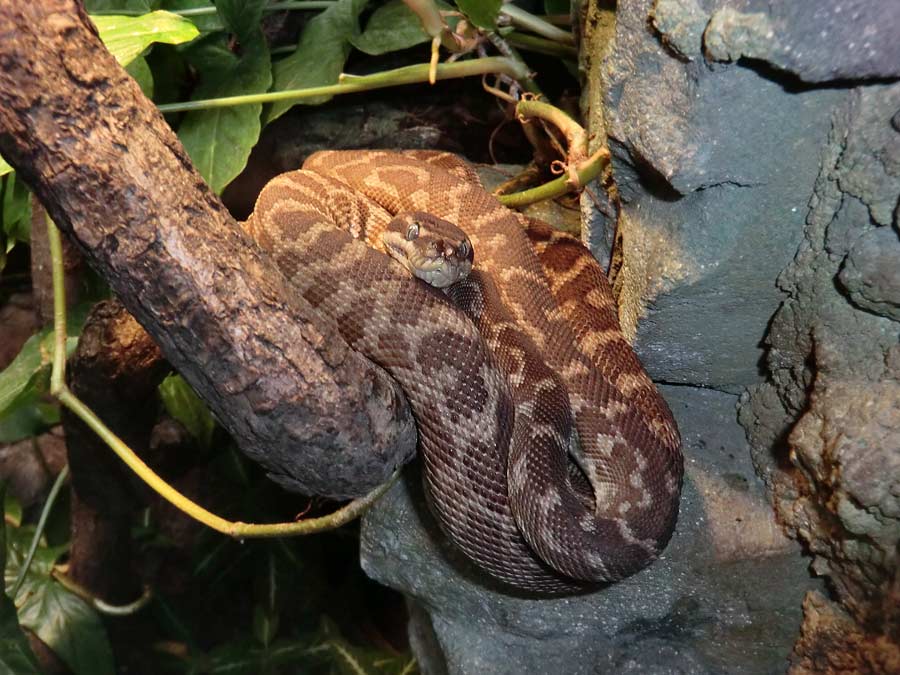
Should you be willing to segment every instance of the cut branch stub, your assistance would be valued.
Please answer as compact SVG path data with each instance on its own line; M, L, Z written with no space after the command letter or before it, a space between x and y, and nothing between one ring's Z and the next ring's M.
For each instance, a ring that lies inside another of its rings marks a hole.
M32 188L62 231L75 241L125 305L161 347L167 359L190 382L247 454L264 465L275 480L297 491L340 497L361 495L389 477L395 467L413 454L416 431L405 398L387 375L347 347L334 327L301 299L267 257L250 242L191 165L185 151L158 111L104 48L75 0L6 0L0 8L0 151Z

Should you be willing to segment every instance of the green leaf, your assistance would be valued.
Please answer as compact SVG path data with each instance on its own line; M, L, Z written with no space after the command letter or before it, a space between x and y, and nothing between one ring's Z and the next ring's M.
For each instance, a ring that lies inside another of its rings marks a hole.
M154 82L151 70L145 58L140 56L127 65L125 69L129 74L139 85L142 91L146 97L152 99L153 95Z
M206 34L215 31L221 31L224 26L221 18L218 13L213 13L187 17L194 23L202 34ZM210 7L211 3L210 0L164 0L158 8L175 12L175 11Z
M23 394L33 384L33 380L42 367L50 362L50 353L42 353L42 346L49 331L44 331L28 339L16 357L8 367L0 373L0 415L9 409L19 396Z
M261 23L263 11L269 0L218 0L215 4L217 12L227 29L236 34L241 42L254 39Z
M187 19L165 11L156 11L140 16L92 16L91 18L97 28L101 39L120 64L125 66L135 59L148 47L154 43L178 44L194 40L199 34L197 27Z
M544 6L546 14L555 15L567 15L571 13L571 0L544 0Z
M2 210L0 214L1 231L6 242L4 252L8 254L18 242L30 242L31 210L31 194L28 189L16 174L11 174L2 179Z
M407 48L431 41L431 37L426 33L418 16L401 0L390 0L389 2L375 10L369 19L363 32L351 38L352 45L364 53L371 55L378 55ZM447 3L437 2L439 10L453 10Z
M178 375L170 375L163 380L159 387L160 396L168 414L181 423L204 450L208 450L211 445L212 437L215 426L215 420L207 407L182 377Z
M315 657L331 664L333 672L343 675L410 675L417 672L416 664L409 656L370 648L364 648L353 645L341 636L337 626L329 617L322 616L320 631L315 639Z
M26 341L19 353L9 366L0 373L0 415L4 414L13 404L17 404L19 396L28 396L33 389L42 392L47 391L53 350L54 331L48 328L34 335ZM67 356L71 355L77 345L77 341L86 317L87 306L80 305L69 311L67 325L68 336L66 346Z
M83 600L63 587L50 576L54 563L66 550L67 546L49 547L41 545L38 549L15 601L21 625L32 631L77 675L114 675L112 651L102 623L95 611ZM5 569L6 588L9 593L24 562L27 550L34 533L34 527L22 527L9 532L8 560Z
M358 18L367 0L339 0L336 4L310 20L302 32L296 51L274 65L275 90L287 90L329 85L337 83L351 48L351 40L358 32ZM269 124L291 108L295 102L278 102L272 105L266 120ZM323 103L332 97L322 96L297 102L307 105Z
M198 170L217 195L244 169L251 150L259 138L261 103L197 111L186 114L178 130L178 135ZM272 80L270 55L261 30L257 30L255 38L242 43L243 54L240 58L231 52L221 35L212 36L191 49L188 58L201 74L203 83L194 91L193 100L267 92Z
M486 30L492 30L495 28L496 20L502 4L502 0L457 0L456 4L461 12L475 25Z
M33 389L23 396L19 396L9 408L0 415L0 443L12 443L36 436L60 421L60 414L58 405L45 402L37 390Z
M8 520L10 524L16 527L21 526L22 514L22 507L18 500L6 490L5 485L1 488L3 492L2 507L4 511L4 521ZM5 569L6 551L5 543L0 548L0 569ZM5 540L5 530L2 534Z
M267 647L271 644L278 629L278 615L267 611L266 608L260 605L255 605L253 611L253 634L255 638L263 647Z
M0 176L3 176L14 171L13 167L0 155Z
M12 675L40 675L40 670L26 638L19 624L16 608L11 599L4 592L0 598L0 673ZM7 527L5 517L6 490L4 485L0 490L0 538L0 568L5 570L7 545L6 538Z

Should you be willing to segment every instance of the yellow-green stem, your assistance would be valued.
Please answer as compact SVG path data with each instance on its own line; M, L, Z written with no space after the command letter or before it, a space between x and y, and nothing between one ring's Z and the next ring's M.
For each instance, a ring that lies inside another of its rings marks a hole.
M70 473L67 464L59 473L53 485L41 512L38 523L28 550L12 589L10 596L14 601L22 586L46 526L47 520L61 488Z
M431 69L431 63L424 63L363 76L342 75L338 84L269 93L245 95L159 105L160 112L169 113L260 103L268 103L280 101L301 101L305 99L351 93L408 84L428 82ZM436 80L450 79L492 73L501 73L519 81L530 92L534 87L526 67L506 57L487 57L452 63L437 65L435 72Z
M70 578L59 569L54 567L51 574L61 585L90 604L101 613L111 616L127 616L135 613L147 605L153 596L150 586L145 586L141 595L134 601L125 605L113 605L104 601Z
M508 17L513 24L550 40L564 44L574 45L575 41L572 33L561 29L511 3L506 3L500 8L500 13Z
M569 157L584 158L587 154L587 138L585 130L568 114L556 107L545 102L534 100L521 100L516 107L516 115L521 119L538 118L550 122L565 134Z
M67 331L66 320L66 311L65 280L62 260L63 256L61 238L58 230L48 214L44 218L48 235L52 266L53 306L54 328L54 348L50 384L50 392L53 396L64 387Z
M337 0L303 0L305 1L284 2L274 3L264 8L263 12L273 12L289 10L322 10L337 4ZM217 15L216 6L209 6L183 9L167 9L168 12L184 17L193 17ZM101 9L90 12L91 15L102 16L112 15L117 16L141 16L148 13L148 10L134 9Z
M503 37L511 46L526 50L533 52L545 54L565 59L576 60L578 55L577 49L573 46L565 44L517 31L513 31Z
M504 205L511 208L519 208L540 201L557 198L571 191L568 175L563 175L538 187L507 195L497 195L497 199ZM609 153L606 148L602 148L575 168L579 184L583 186L598 177L609 160Z

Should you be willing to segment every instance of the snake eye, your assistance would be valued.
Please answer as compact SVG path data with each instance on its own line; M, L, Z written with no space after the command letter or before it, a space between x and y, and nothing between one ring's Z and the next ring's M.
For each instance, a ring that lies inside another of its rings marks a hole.
M469 251L469 243L467 240L463 240L458 247L458 254L460 258L465 259L468 257Z
M411 241L417 238L419 234L419 225L417 222L413 222L408 228L406 235L406 240Z

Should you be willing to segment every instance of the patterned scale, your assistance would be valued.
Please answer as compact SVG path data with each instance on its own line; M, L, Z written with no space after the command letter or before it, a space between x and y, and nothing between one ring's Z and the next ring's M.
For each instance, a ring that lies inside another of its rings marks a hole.
M425 152L397 153L362 151L317 153L308 160L304 170L279 176L266 186L246 227L312 304L334 320L349 343L391 373L407 394L418 423L428 497L445 532L474 563L505 583L528 591L565 592L583 588L585 583L614 582L650 564L669 540L676 520L683 468L678 433L669 411L620 332L610 287L595 260L578 242L506 209L482 189L470 167L450 154ZM475 248L475 268L469 278L448 289L453 305L442 294L411 278L406 271L337 228L374 243L393 213L422 210L456 223L467 232Z

